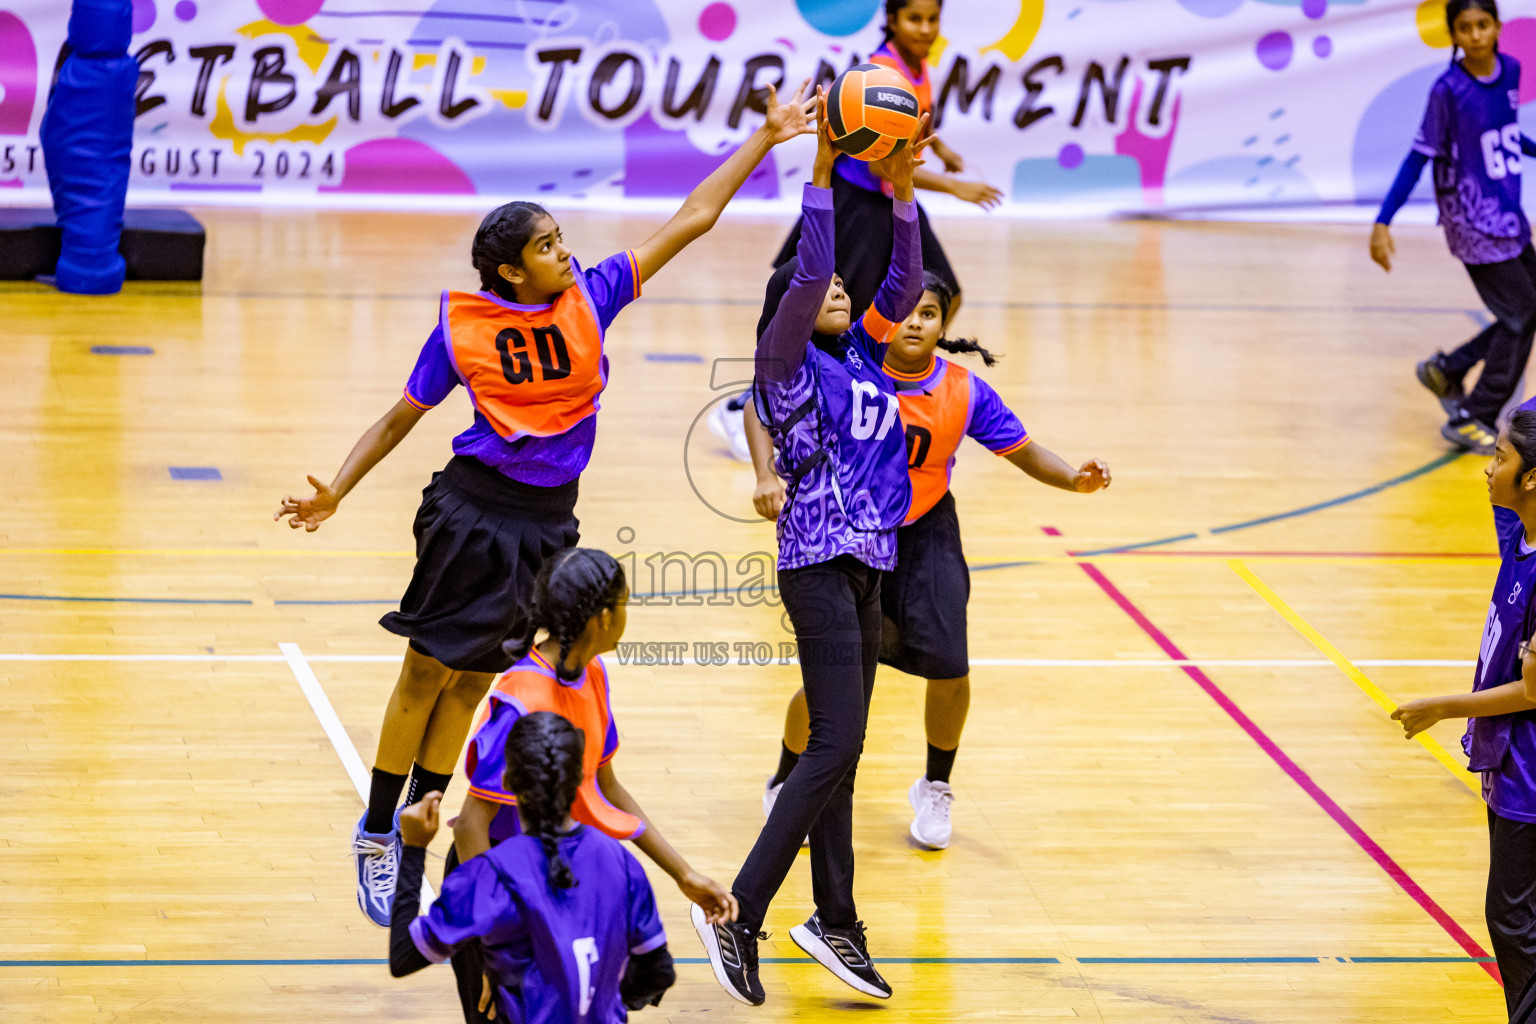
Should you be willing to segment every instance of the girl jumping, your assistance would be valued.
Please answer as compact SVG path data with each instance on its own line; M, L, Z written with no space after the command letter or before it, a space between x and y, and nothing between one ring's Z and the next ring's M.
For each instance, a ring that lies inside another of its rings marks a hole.
M1536 613L1530 597L1536 585L1536 402L1535 398L1521 405L1497 440L1494 454L1485 471L1501 560L1470 693L1412 701L1391 713L1409 739L1445 718L1469 718L1463 744L1471 770L1482 774L1482 793L1488 808L1490 852L1486 902L1486 919L1511 1021L1536 1020L1536 712L1536 654L1531 649Z
M949 479L959 445L967 435L1044 484L1079 493L1092 493L1110 485L1110 470L1101 459L1092 459L1076 469L1032 440L1017 417L984 380L935 354L935 347L953 353L978 353L989 366L995 358L975 341L943 338L951 296L942 277L925 271L923 296L886 351L883 370L893 381L900 404L913 498L904 523L897 532L897 566L883 574L880 589L884 625L880 662L928 680L924 719L927 742L926 773L911 785L908 796L915 815L909 831L917 842L931 849L946 849L952 836L950 776L970 703L966 608L971 586ZM809 723L804 689L791 699L778 768L768 782L763 799L768 814L806 747ZM758 482L753 502L759 514L771 519L778 517L785 489L771 462L766 432L749 411L747 426Z
M1419 132L1382 206L1370 239L1371 258L1389 272L1395 250L1388 225L1412 192L1426 163L1433 160L1433 179L1441 223L1451 254L1463 262L1480 297L1497 319L1493 325L1448 355L1440 352L1417 365L1418 380L1440 400L1449 417L1440 433L1455 445L1486 456L1493 452L1498 417L1521 380L1536 331L1536 251L1532 251L1530 226L1520 205L1523 155L1536 155L1536 145L1521 133L1517 119L1521 69L1519 62L1497 50L1501 25L1495 0L1449 0L1444 9L1453 41L1452 66L1434 83ZM1471 393L1464 392L1463 377L1480 361L1484 366Z
M834 282L833 150L821 93L817 158L803 201L804 224L795 271L756 349L755 400L780 452L782 471L791 480L785 509L778 519L778 583L794 628L810 719L810 741L731 888L741 908L737 922L709 922L698 905L691 913L718 980L735 999L758 1006L766 999L758 975L757 943L767 911L809 831L815 914L790 931L793 940L845 983L868 995L887 999L892 991L871 962L853 896L852 812L856 770L861 752L880 639L880 571L895 566L896 530L911 504L895 390L881 368L886 346L921 294L921 256L911 184L927 121L922 118L911 144L885 160L880 171L894 185L894 246L888 274L868 311L851 328L847 296Z
M505 788L517 794L522 833L469 863L445 880L441 895L425 916L417 917L426 847L438 830L440 791L403 810L400 821L404 850L391 924L390 967L397 978L444 960L465 943L476 940L483 948L489 990L485 1016L502 1021L621 1024L629 1011L657 1005L676 977L650 883L636 859L616 840L571 818L585 755L584 733L553 712L536 712L520 718L507 736Z
M358 903L373 922L388 927L399 841L392 819L410 770L414 781L408 803L425 791L445 790L475 711L493 676L511 665L502 644L527 632L518 608L544 558L578 542L575 506L579 476L591 456L600 395L607 382L604 334L615 317L674 256L713 226L728 201L773 146L813 130L803 86L783 105L770 88L765 125L694 190L675 216L641 245L585 270L574 260L555 221L535 203L511 202L486 215L470 249L482 290L443 293L438 326L425 345L400 401L362 436L329 486L311 475L312 497L285 497L275 517L312 532L337 511L338 504L426 413L462 382L476 411L474 425L454 440L454 458L427 486L414 524L418 561L399 608L380 619L385 628L409 640L404 662L385 712L366 811L353 833Z

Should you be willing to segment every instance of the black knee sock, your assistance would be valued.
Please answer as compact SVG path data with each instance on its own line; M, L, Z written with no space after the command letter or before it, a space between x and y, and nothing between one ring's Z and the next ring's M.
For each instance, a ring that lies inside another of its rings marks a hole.
M928 781L948 783L958 749L942 750L928 743L927 748L927 766L926 777Z
M407 775L390 773L376 768L372 772L370 794L364 831L375 834L386 834L393 831L393 818L396 807L407 780Z
M770 787L782 784L787 778L797 763L800 757L781 742L781 752L779 766L773 778L770 783Z
M427 794L435 791L445 793L453 773L441 774L426 770L419 763L415 763L412 768L408 793L405 803L409 805L416 803Z

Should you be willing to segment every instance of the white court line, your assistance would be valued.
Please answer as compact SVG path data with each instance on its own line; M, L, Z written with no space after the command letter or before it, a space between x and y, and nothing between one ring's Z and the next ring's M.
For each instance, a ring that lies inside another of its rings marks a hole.
M367 806L371 782L371 776L341 722L307 659L296 643L278 643L283 656L279 660L286 661L363 802ZM420 913L424 913L435 898L430 884L423 877Z
M1045 659L976 659L969 664L986 667L1085 668L1249 667L1298 668L1332 667L1332 663L1323 659ZM293 662L285 655L170 654L41 654L0 652L0 662L164 662L169 663L258 662ZM1355 659L1353 664L1369 667L1404 668L1474 668L1475 660L1445 659ZM300 655L300 661L308 663L396 664L401 660L398 654L376 655ZM609 656L610 663L619 667L695 667L701 664L697 659L687 658L661 663L623 662L615 656ZM729 666L711 664L705 667L765 667L738 665L733 658ZM782 666L799 664L793 659L782 662L775 658L772 663Z

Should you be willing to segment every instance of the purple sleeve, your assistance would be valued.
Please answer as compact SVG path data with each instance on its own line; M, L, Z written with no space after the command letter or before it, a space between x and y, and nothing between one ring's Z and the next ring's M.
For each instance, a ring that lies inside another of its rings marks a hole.
M471 794L487 801L505 805L516 805L515 797L505 789L505 746L512 727L523 714L519 706L499 699L492 700L490 716L471 739L465 754L465 772Z
M1447 158L1451 156L1449 142L1451 127L1451 109L1452 99L1448 88L1437 82L1431 91L1422 122L1412 144L1412 150L1430 158Z
M657 908L653 889L642 867L634 856L626 848L623 852L625 857L627 878L628 936L630 956L639 956L665 945L667 939Z
M411 938L423 956L435 963L442 963L467 941L489 934L494 929L501 929L516 921L517 909L506 887L499 880L495 870L483 856L464 863L444 879L441 893L425 915L417 918L410 926Z
M1029 435L1019 419L984 380L972 375L972 405L970 422L967 431L968 435L996 454L1006 455L1028 443Z
M448 355L444 341L441 323L432 332L421 353L404 389L404 399L418 409L427 410L439 404L460 384L460 380Z
M586 286L594 302L601 326L606 329L623 309L641 295L641 284L637 261L632 251L626 251L610 257L593 267L583 271Z
M1429 158L1417 149L1412 149L1401 166L1397 176L1384 200L1375 222L1388 225L1396 213L1407 201L1416 185Z
M600 764L607 764L615 755L619 746L619 738L611 706L612 678L608 671L607 662L601 662L605 687L605 714L608 722Z
M890 267L870 307L861 318L859 325L864 330L852 332L855 339L867 349L872 359L883 360L884 350L896 328L909 317L922 295L922 275L923 269L918 217L916 203L893 200L893 245Z
M802 231L797 251L798 266L772 319L759 340L756 351L756 374L764 380L779 384L790 382L803 362L816 320L834 272L834 250L835 228L831 191L808 184L804 187Z

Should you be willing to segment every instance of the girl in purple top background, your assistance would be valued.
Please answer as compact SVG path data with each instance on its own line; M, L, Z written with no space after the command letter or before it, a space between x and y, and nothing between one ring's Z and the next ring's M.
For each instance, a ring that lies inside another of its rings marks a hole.
M329 486L311 475L312 496L286 497L274 517L311 533L336 512L341 501L457 383L464 383L476 413L475 425L454 441L454 459L426 486L414 526L417 561L399 611L386 614L380 624L410 641L385 713L366 811L353 832L358 904L374 923L388 927L400 845L394 815L410 772L410 804L423 792L446 789L478 705L495 675L512 665L502 645L522 635L521 606L543 559L578 542L577 482L593 448L598 395L607 379L602 340L610 322L670 260L714 225L725 205L775 145L809 132L814 100L802 100L808 81L784 104L770 87L764 124L693 191L674 216L641 245L584 271L576 264L555 220L533 203L509 203L486 215L470 251L482 285L478 293L445 293L439 328L427 342L403 397L359 439ZM559 391L567 381L596 382L582 403ZM455 322L455 308L482 311ZM536 350L542 373L533 373ZM561 331L571 332L569 351Z
M1532 251L1530 227L1520 205L1523 155L1536 155L1536 146L1520 132L1517 117L1521 65L1497 50L1500 25L1496 0L1449 0L1445 13L1453 41L1452 66L1434 83L1420 130L1380 210L1370 241L1371 258L1389 272L1395 250L1388 225L1413 190L1426 163L1433 160L1433 178L1441 225L1451 254L1463 262L1480 297L1497 319L1492 325L1450 354L1439 353L1417 365L1417 377L1440 401L1450 418L1440 433L1452 443L1483 455L1492 454L1500 412L1515 396L1536 332L1536 252ZM1480 360L1484 367L1471 393L1464 393L1463 378Z
M1536 1019L1536 826L1536 655L1530 650L1536 615L1530 596L1536 585L1536 400L1522 404L1496 442L1495 453L1485 471L1501 562L1481 643L1472 692L1407 702L1392 713L1409 739L1445 718L1469 718L1463 744L1472 771L1481 773L1490 831L1490 861L1486 902L1486 918L1512 1021Z
M650 883L637 860L615 839L571 819L570 812L582 774L584 735L566 719L551 712L536 712L519 719L508 736L506 785L516 796L524 832L468 862L444 880L443 891L426 915L417 917L426 847L438 830L441 792L433 792L401 813L403 841L399 888L391 921L390 968L395 978L445 960L467 943L478 940L484 951L487 1017L522 1024L621 1024L629 1011L658 1004L676 977Z
M784 509L778 519L780 593L796 634L811 727L808 745L731 888L739 903L738 921L710 923L696 907L692 916L720 984L738 1001L758 1006L766 998L758 976L757 942L769 904L784 881L808 831L816 914L790 932L795 942L847 984L866 994L887 999L892 991L871 963L853 897L852 805L880 642L880 570L895 566L896 531L908 511L911 492L895 387L881 369L886 347L921 295L922 269L912 182L927 122L922 118L910 145L882 161L878 171L894 185L893 218L894 247L888 273L870 308L850 327L848 300L834 274L834 213L830 185L835 152L828 136L824 93L819 93L818 149L812 183L805 187L797 268L757 346L754 400L779 452L779 471L789 482Z

